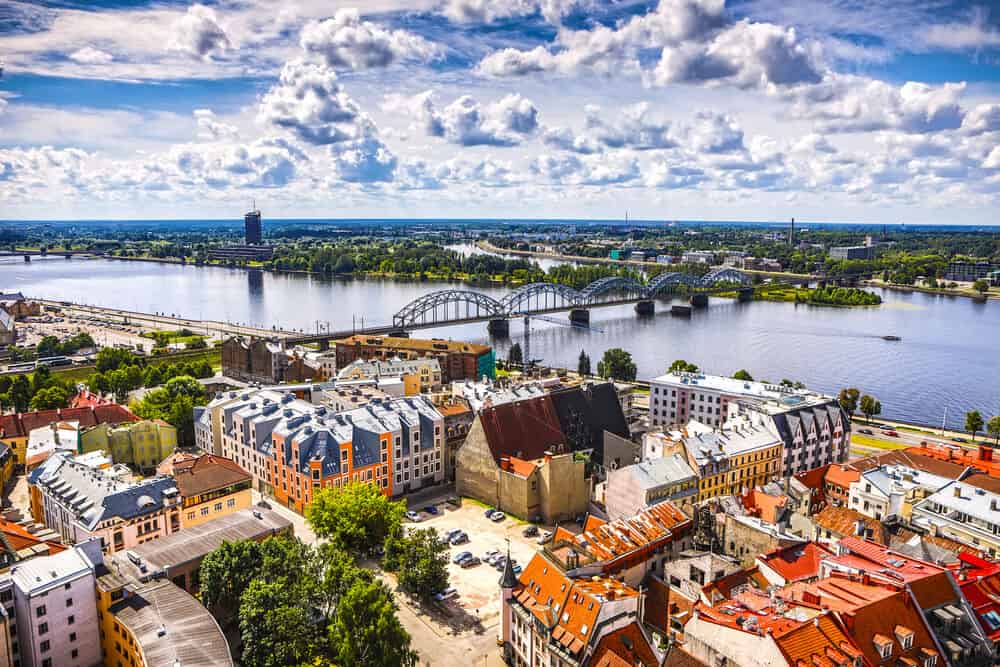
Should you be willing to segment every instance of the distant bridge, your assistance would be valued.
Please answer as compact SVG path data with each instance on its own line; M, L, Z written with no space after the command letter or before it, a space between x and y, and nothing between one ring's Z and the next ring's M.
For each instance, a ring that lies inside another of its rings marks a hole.
M68 259L74 256L101 256L105 254L104 251L98 250L17 250L13 251L7 250L0 250L0 257L24 257L25 261L29 261L32 256L57 256L64 257Z

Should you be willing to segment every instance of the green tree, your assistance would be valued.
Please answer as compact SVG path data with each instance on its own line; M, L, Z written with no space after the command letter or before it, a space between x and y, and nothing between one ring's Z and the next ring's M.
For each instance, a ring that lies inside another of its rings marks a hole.
M378 581L357 581L347 592L341 600L328 631L328 640L333 663L339 665L363 665L367 667L412 667L417 664L418 654L410 648L410 637L399 621L396 615L397 608L390 591Z
M668 369L668 373L680 373L684 372L695 373L699 372L699 367L682 359L677 359L672 363Z
M521 366L524 362L522 349L519 342L514 342L508 352L507 360L509 364L514 365Z
M392 501L380 492L377 487L369 483L353 483L339 488L325 488L315 494L313 500L306 508L306 517L311 527L318 536L329 539L334 545L351 553L369 553L377 546L382 545L387 536L399 530L405 510L404 501Z
M965 428L967 431L971 432L973 441L975 441L975 437L977 432L983 429L984 423L984 418L978 410L973 410L966 413Z
M32 394L30 383L25 375L19 374L13 381L8 392L8 401L14 408L16 412L24 412L28 410L29 405Z
M46 357L55 356L61 354L60 343L59 339L55 336L51 335L46 335L40 340L36 346L36 353L38 357Z
M135 354L128 350L121 348L105 347L98 352L95 361L97 371L104 373L114 370L124 366L137 364L139 358Z
M591 375L591 359L582 349L578 361L578 374L582 376L587 376Z
M988 433L993 436L995 440L995 444L1000 444L1000 415L991 418L988 422L986 428Z
M976 280L973 284L973 288L982 294L985 294L989 289L989 281L985 279L981 278Z
M598 365L597 371L599 376L606 379L611 379L623 381L631 381L635 380L637 370L636 366L631 357L630 353L620 348L613 348L606 351Z
M223 541L222 545L206 556L199 567L199 582L201 599L204 605L224 620L236 618L239 612L241 597L252 581L260 574L262 559L260 544L252 540L241 540L234 542Z
M737 380L750 381L754 380L753 376L745 369L741 369L734 373L732 377Z
M71 395L68 389L60 385L55 385L48 387L44 387L34 394L30 402L30 410L47 410L51 409L64 408L68 406Z
M865 415L866 421L870 422L872 416L881 414L882 407L880 401L874 397L866 394L866 395L861 396L859 404L861 412Z
M429 528L409 531L405 536L395 532L386 541L386 555L384 562L386 569L396 572L400 588L411 596L427 601L431 600L435 594L448 587L448 574L449 544L441 539L435 529Z
M851 387L853 388L845 388L841 390L838 396L838 401L843 410L849 414L847 415L852 415L857 411L860 394L859 389Z
M290 589L279 582L269 582L262 579L253 579L241 597L239 625L243 646L242 663L248 667L283 667L289 665L303 665L313 660L319 652L318 641L320 630L316 628L306 600L299 599L296 590Z
M54 382L50 370L48 366L39 366L32 375L31 386L31 391L32 395L45 388Z

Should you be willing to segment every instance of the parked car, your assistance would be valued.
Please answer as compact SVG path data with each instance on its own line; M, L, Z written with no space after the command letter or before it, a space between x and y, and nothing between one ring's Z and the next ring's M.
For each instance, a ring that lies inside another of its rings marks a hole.
M500 550L492 549L485 552L483 559L489 562L489 559L497 557L501 555Z
M495 567L497 560L503 556L498 553L488 556L484 559L486 563L490 565Z
M885 435L892 437L897 437L898 439L899 435L898 432L894 430L887 430L883 432L885 433Z
M457 589L453 587L450 587L438 593L434 596L437 601L442 602L452 598L457 597L458 593Z
M449 530L444 533L444 539L449 542L453 537L459 534L465 532L460 528L455 528Z
M869 435L873 435L873 431L870 429L866 428L862 428L858 430L859 434L862 434Z
M471 556L473 557L464 560L459 563L460 567L467 568L479 565L481 561L477 556Z
M449 538L449 543L453 546L469 542L469 538L467 534L463 531L455 534Z
M484 513L485 518L490 519L492 516L494 512L499 511L492 508L487 508Z
M512 570L513 574L517 575L521 573L523 571L523 567L519 564L516 564L512 566Z
M438 515L440 512L436 506L431 505L423 508L423 511L431 515Z
M533 525L529 525L523 529L522 534L525 537L532 537L537 536L539 532L538 527L532 524Z
M968 440L962 437L956 437L953 439L957 442L962 443L966 443L969 441Z
M420 515L416 512L411 510L407 511L405 515L408 520L415 522L419 522L421 519Z
M460 564L463 560L474 557L472 553L468 551L464 551L455 555L452 559L452 564Z
M491 521L496 522L500 522L504 520L506 516L503 512L499 511L494 511L490 517L489 517Z
M505 556L501 555L493 561L493 566L498 570L503 570L506 564L507 559Z
M537 544L543 544L549 541L552 537L553 533L547 530L541 533L537 540Z

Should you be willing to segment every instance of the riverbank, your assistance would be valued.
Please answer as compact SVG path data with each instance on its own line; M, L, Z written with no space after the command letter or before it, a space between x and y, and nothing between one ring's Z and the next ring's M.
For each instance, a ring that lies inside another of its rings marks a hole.
M543 258L567 262L634 266L644 268L658 267L663 268L668 265L652 262L633 260L617 260L609 258L601 258L522 250L502 248L494 245L484 240L475 243L481 250L502 255L506 254L529 257ZM806 280L815 278L811 275L786 272L773 272L754 270L742 270L746 273L759 275L767 277L779 277Z
M930 294L949 296L959 296L969 298L975 300L1000 299L1000 289L996 288L991 288L987 293L983 294L971 288L934 288L922 286L917 286L901 285L890 283L877 279L873 279L862 282L864 284L870 286L883 288L901 292L919 292Z

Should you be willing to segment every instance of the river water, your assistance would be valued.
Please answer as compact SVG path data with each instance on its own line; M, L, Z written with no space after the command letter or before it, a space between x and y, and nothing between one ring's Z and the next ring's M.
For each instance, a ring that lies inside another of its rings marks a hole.
M730 374L743 367L760 380L801 379L813 389L834 393L844 386L854 386L881 399L884 416L940 425L946 406L949 426L961 428L966 410L979 409L986 417L1000 413L1000 302L976 303L972 299L885 290L881 307L848 309L765 302L738 303L731 299L711 298L709 307L695 312L691 319L671 317L668 302L658 302L655 316L639 318L630 305L596 308L591 312L591 331L532 320L531 355L549 365L575 368L580 350L588 351L594 367L607 348L623 347L633 355L640 379L659 375L673 359L684 358L713 373ZM338 330L390 322L393 314L409 301L448 284L364 279L332 279L306 275L248 272L243 270L102 259L87 260L46 258L26 263L18 259L0 259L0 291L22 291L27 296L265 326L315 331L317 326ZM414 334L492 343L502 358L513 341L524 343L523 323L511 322L511 339L491 340L483 323L420 331ZM496 298L504 293L504 287L475 288ZM903 337L901 343L881 340L887 333Z

